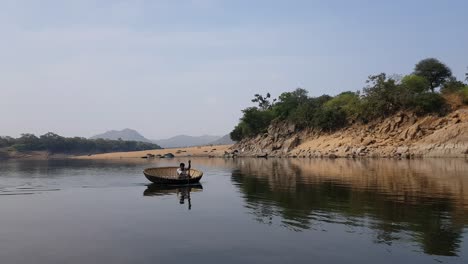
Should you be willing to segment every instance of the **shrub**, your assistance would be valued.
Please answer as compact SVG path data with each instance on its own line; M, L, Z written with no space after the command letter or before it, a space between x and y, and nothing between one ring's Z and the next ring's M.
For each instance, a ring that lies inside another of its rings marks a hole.
M342 127L346 125L346 114L343 110L339 109L322 108L314 114L314 123L315 127L321 129L331 131Z
M406 89L414 93L421 93L429 90L430 89L430 85L428 80L421 76L416 75L412 74L414 75L408 75L403 78L401 82L401 85Z
M268 127L270 123L274 118L273 112L269 110L263 111L260 110L256 108L248 108L244 110L243 111L244 115L242 119L242 120L248 127L251 131L251 133L256 134L260 133L265 132Z
M313 126L312 121L314 117L314 113L317 109L311 102L307 102L300 105L295 109L292 112L288 118L291 122L295 124L300 128L310 127Z
M452 79L444 84L441 89L441 92L445 94L452 93L456 93L463 89L465 86L465 84L463 82L459 81L454 78L452 78Z
M462 101L464 104L468 104L468 85L463 88L459 90L459 95L461 96L462 100Z
M273 110L262 110L256 107L250 107L242 110L243 114L241 121L233 130L230 135L233 140L240 140L246 137L250 137L262 133L266 131L269 125L274 118Z
M361 102L359 97L359 93L357 93L348 91L340 94L336 96L324 104L324 106L330 109L341 109L345 113L348 118L355 119L361 114L362 108Z
M370 84L363 89L362 108L362 113L361 118L366 121L380 117L385 117L392 114L408 105L409 95L409 91L396 84L395 80L387 78L385 72L378 75L370 76L368 82Z
M421 114L419 115L430 113L442 113L446 110L444 98L439 94L437 93L426 92L426 93L419 94L414 97L413 104L413 108L417 114Z
M248 129L247 125L243 122L240 122L234 129L230 134L231 139L235 141L240 141L246 137L248 137L246 136L252 133L248 130Z
M332 97L325 95L321 95L323 96L309 98L300 104L294 109L292 111L288 116L288 120L297 125L301 128L305 127L309 127L313 128L317 125L314 119L316 118L316 113L320 111L324 106Z
M13 145L14 143L15 145L16 140L14 138L10 137L4 137L0 136L0 147L8 147Z
M292 92L287 92L283 93L279 96L278 101L274 106L273 109L275 117L282 119L286 119L301 105L307 102L308 98L308 92L301 88L299 88Z

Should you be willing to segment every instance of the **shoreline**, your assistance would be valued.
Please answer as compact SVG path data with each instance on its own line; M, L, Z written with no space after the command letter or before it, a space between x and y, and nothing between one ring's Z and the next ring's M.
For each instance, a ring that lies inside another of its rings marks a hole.
M268 132L241 141L235 144L225 145L211 145L124 152L117 152L97 154L52 154L45 151L36 151L22 152L0 149L0 160L43 160L66 159L103 160L134 159L132 158L147 159L190 157L223 158L243 157L256 158L326 158L333 159L337 158L352 159L410 159L432 158L453 159L468 159L468 108L463 108L442 117L431 115L419 117L412 114L400 113L375 123L359 124L331 133L303 130L299 130L293 125L286 123L278 123L269 127Z
M174 158L185 157L206 157L210 158L217 157L224 157L225 153L230 152L230 148L234 145L215 145L211 146L199 146L195 147L175 148L159 149L142 151L124 152L107 153L97 154L82 156L74 156L70 159L94 160L121 159L131 159L135 158L142 159L157 159L167 154L172 154Z
M322 153L317 153L314 155L305 155L304 150L299 146L290 152L284 154L264 155L260 155L257 153L247 152L243 154L241 150L236 149L237 145L215 145L211 146L159 149L142 151L120 152L106 153L87 155L59 154L50 154L44 151L24 152L16 152L12 155L8 157L3 157L0 161L17 160L64 160L68 159L81 160L100 160L145 159L151 160L156 159L169 159L172 157L162 157L166 154L173 154L173 158L230 158L245 158L268 159L339 159L356 160L379 159L399 160L404 159L468 159L468 154L456 155L396 155L391 156L377 155L368 156L356 155L345 155ZM233 152L237 150L237 153Z
M94 160L102 160L111 159L115 160L120 159L143 159L143 157L148 158L158 158L158 154L162 156L170 153L174 155L174 157L224 157L225 151L230 152L229 148L233 145L214 145L212 146L205 146L193 147L177 148L157 149L140 151L120 152L103 153L86 155L87 154L69 154L63 153L51 154L46 151L29 151L25 152L11 151L0 151L0 161L15 160L58 160L71 159Z

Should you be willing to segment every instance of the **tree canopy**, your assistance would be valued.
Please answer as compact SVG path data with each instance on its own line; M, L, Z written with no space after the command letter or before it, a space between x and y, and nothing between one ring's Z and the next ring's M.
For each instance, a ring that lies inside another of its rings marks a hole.
M45 134L38 137L33 134L26 133L21 135L19 138L5 137L0 137L0 147L10 147L19 151L47 151L51 153L71 153L75 154L94 153L119 152L122 151L135 151L155 149L160 149L161 147L156 144L142 142L118 140L94 139L88 139L80 137L75 137L69 138L60 136L51 132Z
M434 58L429 58L422 60L415 65L414 74L422 77L426 79L429 83L429 87L433 93L435 88L439 87L447 81L452 76L452 72L450 68L438 60Z

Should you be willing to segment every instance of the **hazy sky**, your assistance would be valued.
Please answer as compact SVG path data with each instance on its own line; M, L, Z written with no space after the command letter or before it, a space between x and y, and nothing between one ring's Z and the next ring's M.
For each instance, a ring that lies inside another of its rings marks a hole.
M95 0L0 0L0 135L18 136L25 132L40 134L50 131L66 136L89 136L112 129L134 128L148 138L162 138L178 134L202 135L207 134L223 135L231 131L241 114L240 110L250 105L253 94L270 92L274 95L300 87L307 89L311 95L317 96L325 93L333 95L346 90L357 90L362 88L368 75L381 72L406 74L410 72L417 61L426 57L436 57L449 65L458 78L462 78L468 64L468 0L377 1L249 0L129 0L125 1Z

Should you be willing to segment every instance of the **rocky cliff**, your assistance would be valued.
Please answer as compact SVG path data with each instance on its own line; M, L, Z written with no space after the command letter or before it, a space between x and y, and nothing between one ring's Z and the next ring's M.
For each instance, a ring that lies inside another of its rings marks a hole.
M238 150L240 156L253 156L266 155L270 156L325 157L400 157L404 158L419 157L468 157L468 108L463 108L455 111L446 116L431 116L419 117L411 113L400 113L388 118L366 124L356 124L333 133L328 133L320 131L304 130L299 130L294 125L282 122L277 122L271 125L266 133L250 139L245 139L233 146L231 150Z

